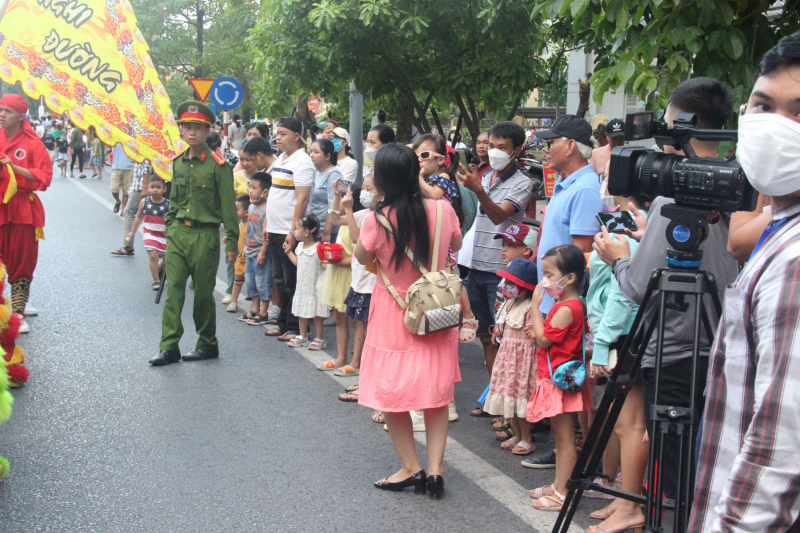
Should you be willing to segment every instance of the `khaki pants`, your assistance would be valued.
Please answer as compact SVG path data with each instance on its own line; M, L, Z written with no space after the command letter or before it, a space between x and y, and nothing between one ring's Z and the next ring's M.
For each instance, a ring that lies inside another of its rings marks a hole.
M114 195L122 191L123 196L127 196L132 183L133 175L133 170L128 170L112 169L111 173L110 190Z

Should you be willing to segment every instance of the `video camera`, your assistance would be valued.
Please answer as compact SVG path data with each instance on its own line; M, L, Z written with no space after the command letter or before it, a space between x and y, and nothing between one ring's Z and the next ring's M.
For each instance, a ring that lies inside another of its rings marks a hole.
M685 156L664 153L633 146L617 147L613 149L610 161L608 190L612 195L623 196L645 195L673 198L677 206L708 211L715 210L724 212L751 211L755 209L758 195L746 178L744 172L734 157L723 159L698 157L688 141L693 138L704 141L737 141L737 131L696 129L697 115L690 113L677 113L671 128L665 122L656 120L653 112L640 112L626 115L625 137L628 142L653 138L657 141L684 151Z

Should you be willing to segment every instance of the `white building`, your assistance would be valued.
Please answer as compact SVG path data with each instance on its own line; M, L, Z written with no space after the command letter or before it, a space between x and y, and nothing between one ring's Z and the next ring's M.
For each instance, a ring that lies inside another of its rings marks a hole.
M616 118L624 120L626 114L644 110L644 103L640 109L638 97L624 95L626 85L622 84L617 91L610 91L603 96L600 103L595 102L594 86L592 87L589 102L589 108L585 118L591 123L593 118L599 114L605 115L609 120ZM593 73L595 69L594 54L587 54L580 50L569 52L568 61L567 108L567 114L576 114L579 104L579 80L584 78L587 73Z

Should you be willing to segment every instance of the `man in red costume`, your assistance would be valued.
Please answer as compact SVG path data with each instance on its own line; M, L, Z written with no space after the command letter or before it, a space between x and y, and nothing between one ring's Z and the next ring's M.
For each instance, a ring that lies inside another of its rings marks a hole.
M23 319L19 333L28 333L29 327L24 320L25 307L29 297L30 287L38 257L38 240L44 237L43 232L45 217L43 206L35 192L47 190L52 178L52 165L46 148L25 117L28 110L27 101L19 95L7 94L0 98L0 168L0 194L2 198L0 205L0 258L6 266L11 289L12 310Z

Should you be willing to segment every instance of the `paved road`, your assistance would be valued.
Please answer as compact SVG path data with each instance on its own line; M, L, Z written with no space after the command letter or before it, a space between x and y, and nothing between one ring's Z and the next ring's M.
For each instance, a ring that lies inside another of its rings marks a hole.
M46 240L42 244L31 300L41 315L30 319L33 332L20 342L29 351L30 384L15 393L14 415L0 430L0 450L12 463L12 475L0 484L0 532L67 531L71 532L452 531L548 531L556 515L532 510L525 489L552 483L553 470L533 471L520 467L518 458L500 450L487 419L467 416L488 380L478 344L461 348L462 382L455 387L460 420L452 424L445 466L447 497L438 503L411 493L394 494L373 490L371 482L399 468L388 434L369 419L370 410L335 399L346 382L316 370L312 364L326 355L291 348L263 336L263 328L245 326L218 306L218 331L223 355L216 361L150 368L146 360L157 352L161 307L156 305L142 245L133 259L112 257L108 252L121 244L122 219L112 213L107 173L103 181L54 178L53 186L41 196L47 212ZM187 352L194 344L190 294L183 317L188 330L181 347ZM579 531L593 523L587 513L601 505L595 501L584 504L572 530ZM540 451L552 446L551 436L543 432L535 435ZM335 328L326 328L326 340L335 347Z

